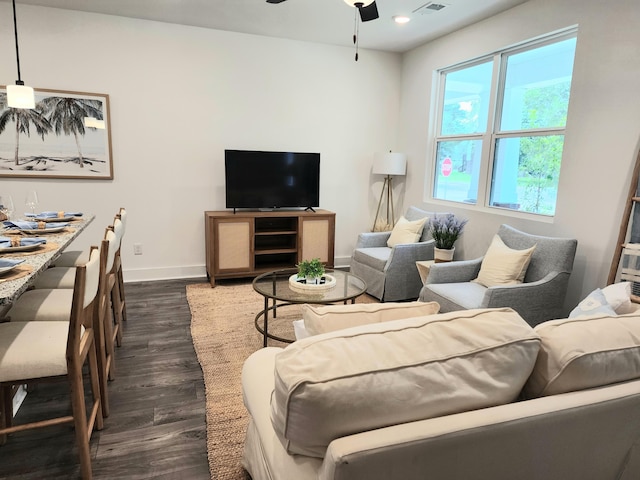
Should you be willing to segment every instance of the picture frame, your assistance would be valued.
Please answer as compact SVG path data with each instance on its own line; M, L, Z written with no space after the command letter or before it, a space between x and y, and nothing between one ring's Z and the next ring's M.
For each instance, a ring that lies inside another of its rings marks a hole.
M34 89L36 107L32 109L20 109L8 107L6 99L6 87L2 86L0 90L0 177L19 178L43 178L113 180L113 165L111 147L109 96L105 94L45 89Z

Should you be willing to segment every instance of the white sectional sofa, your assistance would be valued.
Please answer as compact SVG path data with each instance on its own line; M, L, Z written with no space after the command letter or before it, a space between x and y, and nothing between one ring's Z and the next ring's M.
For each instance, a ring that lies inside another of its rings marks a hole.
M254 480L415 480L534 480L630 480L640 478L640 314L597 316L550 321L531 328L514 310L502 308L464 311L422 316L358 326L317 335L293 343L285 349L271 347L255 352L246 360L242 375L244 401L250 415L243 464Z

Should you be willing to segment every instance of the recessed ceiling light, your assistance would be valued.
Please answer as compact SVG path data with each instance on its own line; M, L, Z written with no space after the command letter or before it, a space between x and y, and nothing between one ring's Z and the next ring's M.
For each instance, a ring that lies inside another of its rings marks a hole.
M395 22L401 24L408 23L410 20L410 18L406 16L398 15L392 17Z

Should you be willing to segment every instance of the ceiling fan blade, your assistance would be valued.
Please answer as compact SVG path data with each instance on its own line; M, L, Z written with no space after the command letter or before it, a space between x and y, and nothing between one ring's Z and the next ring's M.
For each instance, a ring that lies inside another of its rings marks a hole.
M358 6L362 22L370 21L379 18L378 10L375 1L367 6L359 7Z
M269 3L272 4L276 4L284 2L286 0L266 0L268 4Z

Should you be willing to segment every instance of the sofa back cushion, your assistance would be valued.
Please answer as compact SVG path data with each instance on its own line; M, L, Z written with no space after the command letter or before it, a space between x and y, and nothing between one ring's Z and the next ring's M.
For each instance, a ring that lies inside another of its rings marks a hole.
M325 305L321 306L306 304L301 308L305 327L309 334L314 335L367 324L435 314L439 312L439 304L435 302L424 302L415 301L411 302L396 302L361 304L335 305Z
M598 315L549 321L536 326L535 330L541 339L540 352L531 376L525 385L524 394L529 398L556 394L593 388L633 379L640 378L640 314L634 313L618 316Z
M275 389L271 401L271 420L277 435L288 452L323 458L329 442L339 437L372 429L506 403L516 399L532 369L539 349L539 339L531 327L512 309L503 308L461 311L360 326L307 338L290 345L277 355L275 367Z

